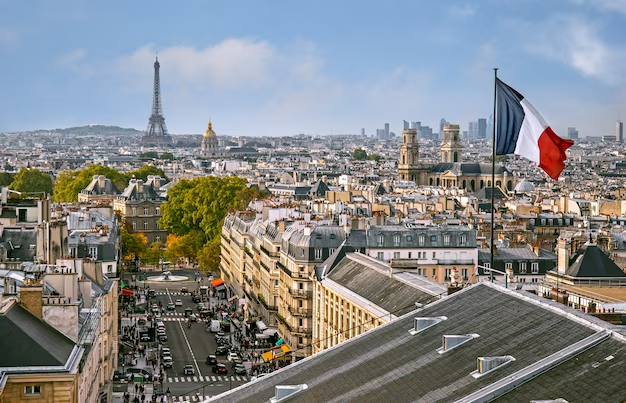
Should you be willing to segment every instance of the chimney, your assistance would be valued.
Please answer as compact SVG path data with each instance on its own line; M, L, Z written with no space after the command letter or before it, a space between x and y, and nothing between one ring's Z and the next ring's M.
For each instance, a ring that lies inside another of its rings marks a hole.
M92 299L91 292L91 280L81 279L79 280L78 281L79 287L79 291L82 297L83 305L85 307L90 307L92 302L91 299Z
M571 241L567 239L558 239L557 246L557 272L560 274L564 274L567 269L568 269L569 265Z
M137 192L139 193L143 193L144 191L144 184L143 180L140 179L136 181L137 185Z
M293 171L293 179L294 183L297 183L298 182L297 178L297 174L296 171Z
M103 175L99 175L97 179L98 179L98 185L100 189L104 189L105 187L106 181L106 177Z
M318 180L318 176L317 171L314 171L314 182L317 182Z
M304 233L303 231L304 236L311 236L311 227L308 225L307 224L304 228Z
M19 300L22 306L23 306L36 316L41 319L42 317L42 304L43 306L42 295L43 287L39 281L34 279L25 279L25 283L20 287L19 294Z
M286 220L282 219L278 222L278 229L280 233L284 233L285 231L285 221Z

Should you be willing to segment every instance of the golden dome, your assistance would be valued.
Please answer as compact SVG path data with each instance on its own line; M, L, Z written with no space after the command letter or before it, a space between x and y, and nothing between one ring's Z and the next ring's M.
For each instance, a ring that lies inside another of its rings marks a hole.
M214 132L212 128L212 124L210 120L208 123L208 127L206 131L204 133L204 137L216 137L216 133Z

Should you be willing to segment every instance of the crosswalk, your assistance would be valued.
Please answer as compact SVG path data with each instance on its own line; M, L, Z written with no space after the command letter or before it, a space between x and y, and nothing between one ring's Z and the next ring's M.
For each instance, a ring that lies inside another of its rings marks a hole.
M171 396L170 400L168 401L175 402L204 402L209 400L212 396L206 395L207 396L197 395L193 395L191 396Z
M169 321L184 321L188 320L184 317L162 317L162 319L164 322Z
M248 381L248 378L246 376L232 375L211 375L209 376L188 376L172 377L168 377L167 380L169 383L188 382L214 382L243 381Z
M170 316L184 316L184 313L180 312L172 311L167 311L161 315Z
M169 294L166 292L155 292L155 295L170 295L175 296L190 295L189 293L173 292L169 292Z

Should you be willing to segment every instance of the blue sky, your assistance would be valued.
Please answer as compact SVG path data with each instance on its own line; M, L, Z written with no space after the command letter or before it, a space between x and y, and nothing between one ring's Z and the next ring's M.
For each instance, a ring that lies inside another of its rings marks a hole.
M98 123L145 129L150 111L154 56L159 52L164 112L171 133L201 133L210 117L218 135L267 135L359 133L362 126L370 134L390 121L392 131L401 132L402 119L415 120L436 127L442 117L467 129L467 122L491 114L493 90L493 67L499 67L499 76L529 99L558 133L565 136L567 126L577 126L581 136L613 134L615 120L626 118L626 0L502 0L460 1L393 0L295 1L291 0L179 1L146 0L85 2L80 0L48 1L0 1L0 131L32 130Z

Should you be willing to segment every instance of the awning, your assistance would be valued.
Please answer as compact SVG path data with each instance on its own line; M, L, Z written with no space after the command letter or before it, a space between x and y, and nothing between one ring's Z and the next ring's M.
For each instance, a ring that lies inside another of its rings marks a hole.
M263 334L270 336L272 336L277 333L278 333L278 331L277 329L269 328L264 330L263 329Z
M223 284L217 287L216 288L217 291L221 291L226 289L226 288Z
M223 279L219 278L221 279L216 279L211 281L211 285L214 287L217 287L223 284L224 283Z
M132 289L124 288L122 290L122 295L125 296L134 296L134 291Z
M269 337L269 335L261 334L257 333L255 336L256 339L268 339Z
M263 323L265 322L259 321L257 321L257 328L261 331L263 331L267 329L267 326Z
M229 301L227 302L231 302L236 299L239 298L237 295L235 295L227 300Z

